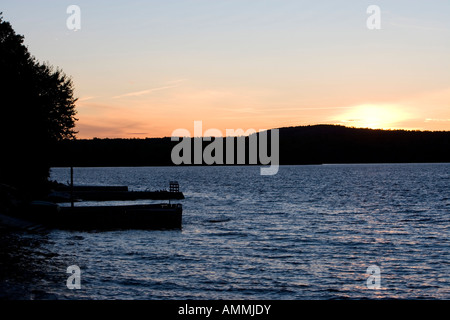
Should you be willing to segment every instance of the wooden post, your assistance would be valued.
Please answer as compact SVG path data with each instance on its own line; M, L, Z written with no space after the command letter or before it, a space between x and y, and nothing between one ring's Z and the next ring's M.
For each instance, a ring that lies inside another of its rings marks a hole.
M70 168L71 182L71 206L73 209L74 205L74 197L73 192L74 194L73 176L73 167Z

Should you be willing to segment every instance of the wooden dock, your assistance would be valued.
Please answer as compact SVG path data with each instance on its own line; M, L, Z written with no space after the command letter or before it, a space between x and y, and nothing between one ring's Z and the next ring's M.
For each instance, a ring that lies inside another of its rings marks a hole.
M182 205L178 203L171 203L171 200L184 199L184 195L179 190L179 183L171 180L169 191L147 191L143 192L133 191L129 192L127 186L73 186L59 185L53 194L43 201L22 202L11 207L0 216L0 223L14 227L26 229L43 227L52 229L79 230L93 231L129 229L159 230L164 229L182 229ZM169 200L168 203L121 205L92 205L82 201L113 201L140 200L138 199Z
M74 186L72 191L71 186L61 186L48 196L48 200L51 201L60 203L70 201L71 197L76 201L122 201L145 200L181 200L185 198L183 193L179 191L168 190L152 191L129 191L127 186Z

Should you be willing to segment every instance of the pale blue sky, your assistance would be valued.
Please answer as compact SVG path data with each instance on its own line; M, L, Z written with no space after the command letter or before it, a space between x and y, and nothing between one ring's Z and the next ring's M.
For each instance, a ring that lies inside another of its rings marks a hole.
M17 32L24 35L30 51L39 59L60 67L74 79L79 103L79 128L81 137L106 136L168 136L176 128L192 126L194 120L204 120L209 126L234 128L246 126L254 129L321 123L335 123L348 124L352 121L359 125L389 127L450 130L450 85L450 1L370 1L352 0L306 1L294 0L100 1L35 1L3 0L0 9L5 20L10 21ZM66 8L73 3L81 8L81 30L74 32L66 28ZM381 30L367 30L367 7L373 3L381 8Z

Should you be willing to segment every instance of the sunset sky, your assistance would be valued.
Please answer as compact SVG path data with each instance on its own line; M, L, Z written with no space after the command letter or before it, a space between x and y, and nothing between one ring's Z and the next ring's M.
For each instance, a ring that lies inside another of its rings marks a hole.
M203 128L258 130L289 126L321 124L339 124L358 127L433 130L450 130L450 1L433 0L429 1L393 0L386 1L342 0L303 1L299 0L250 0L68 1L41 1L3 0L0 7L4 20L11 22L16 32L25 36L25 43L36 58L62 68L74 80L79 122L77 122L78 138L107 137L169 137L175 129L183 128L193 131L194 121L203 121ZM81 30L75 31L67 29L67 7L74 4L81 8ZM370 15L366 11L369 5L378 5L381 9L381 30L368 30L366 23Z

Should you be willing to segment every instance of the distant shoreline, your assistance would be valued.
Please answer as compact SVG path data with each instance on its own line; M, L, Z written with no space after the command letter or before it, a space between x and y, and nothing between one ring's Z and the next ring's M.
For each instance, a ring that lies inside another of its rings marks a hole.
M450 160L449 162L396 162L362 163L334 163L312 164L280 164L280 167L307 166L322 166L355 165L417 165L430 164L445 165L450 164ZM152 165L130 166L78 166L73 168L125 168L153 168L164 167L168 168L175 167L260 167L265 165L250 165L252 164L244 165L216 165L218 164L211 165L207 165L201 164L203 165ZM59 169L70 168L70 166L53 166L50 168L57 168Z
M362 129L331 125L318 125L314 126L292 127L279 129L279 165L353 164L358 163L445 163L450 162L450 131L414 131L396 130ZM51 156L50 167L127 167L158 166L174 166L171 156L172 150L177 143L168 138L148 138L146 139L100 139L63 141L56 145ZM201 141L203 151L211 143L217 139L225 139L221 137L210 139L213 141ZM249 137L245 137L246 151L244 163L248 163ZM233 160L232 164L212 164L216 166L229 166L239 162ZM183 166L195 164L193 154L190 163L184 162ZM222 140L223 152L226 156L226 143ZM195 141L202 138L188 138L193 146ZM234 156L236 160L236 143Z

